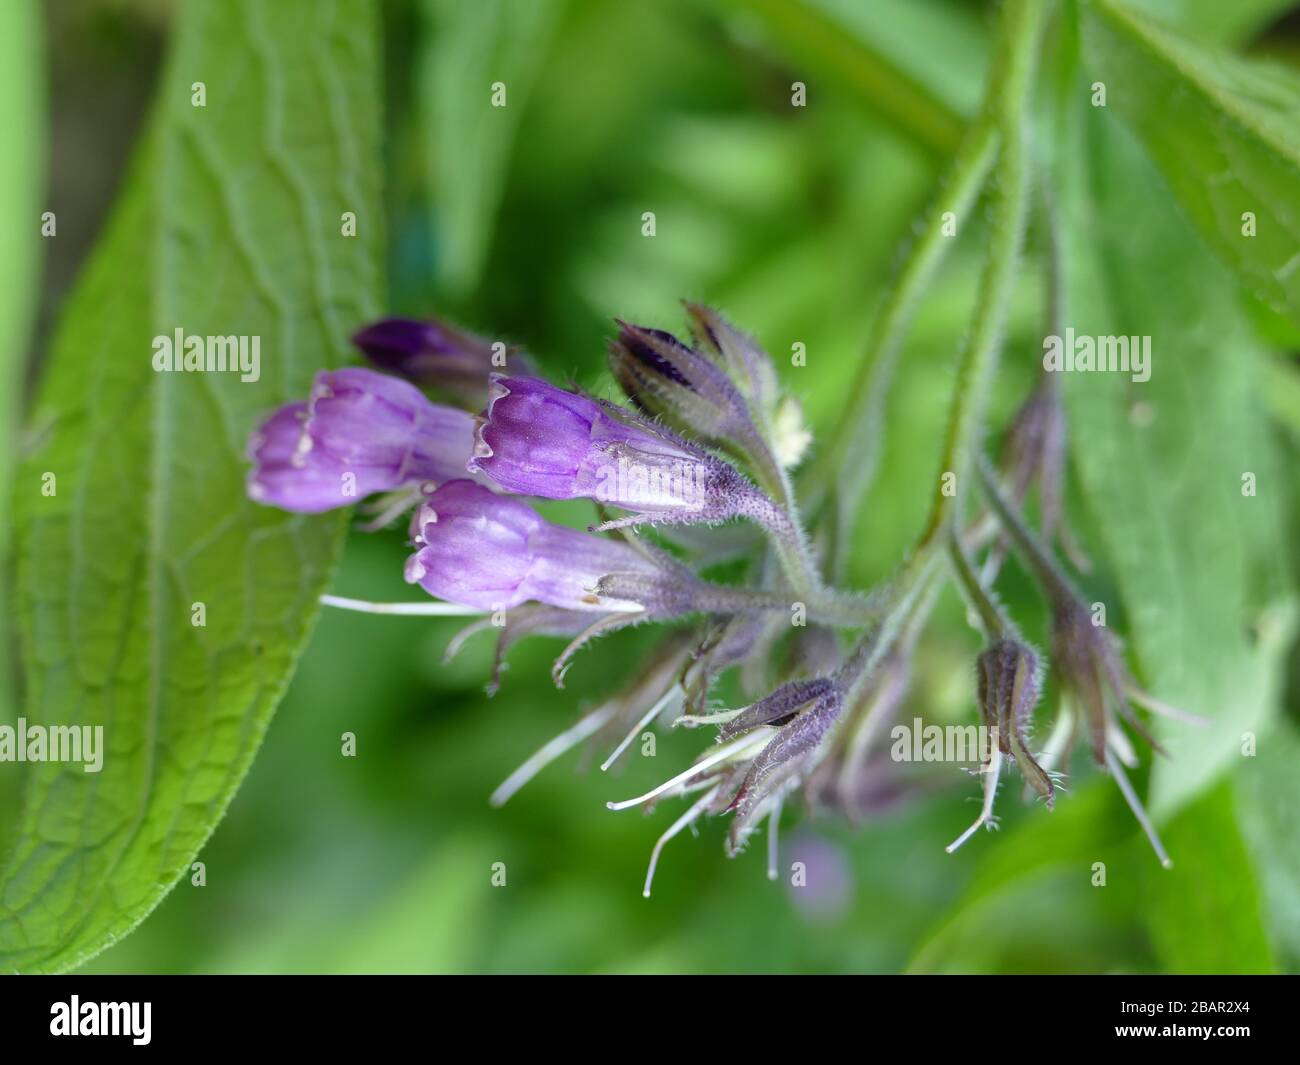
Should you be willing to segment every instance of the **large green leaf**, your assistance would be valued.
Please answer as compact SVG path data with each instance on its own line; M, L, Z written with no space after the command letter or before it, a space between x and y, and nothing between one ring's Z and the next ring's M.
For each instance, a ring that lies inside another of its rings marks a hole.
M1256 755L1246 760L1235 782L1235 804L1246 846L1254 858L1266 908L1274 947L1289 972L1300 972L1300 805L1296 799L1296 768L1300 763L1300 733L1290 721L1259 737Z
M181 876L221 817L256 751L303 642L338 544L339 519L302 519L254 506L243 495L243 442L260 412L306 390L314 367L341 361L349 331L375 310L379 287L378 248L376 11L368 0L193 1L181 7L157 111L111 223L63 316L33 420L53 428L20 471L17 486L19 597L31 723L104 726L104 762L98 774L69 763L33 765L13 852L0 884L0 969L66 970L134 928ZM187 334L261 337L260 380L248 384L230 372L159 374L152 370L152 338L180 328ZM356 212L358 236L343 236L343 212ZM195 81L206 83L206 107L191 105ZM57 495L40 493L44 472L56 475ZM206 626L192 625L196 602L206 609Z
M1051 813L1038 807L1010 831L992 836L981 833L951 859L955 862L978 862L978 871L958 901L937 920L906 968L912 973L963 972L1019 967L1006 964L1006 955L1021 948L1019 942L1034 934L1025 908L1027 895L1042 894L1052 900L1051 912L1039 917L1049 950L1081 916L1068 906L1063 913L1060 900L1082 891L1084 897L1093 892L1094 862L1106 863L1110 893L1132 890L1125 886L1141 875L1131 858L1130 825L1118 794L1109 782L1095 776L1078 782ZM1002 802L1015 802L1015 789L1008 788ZM1143 855L1141 865L1157 863Z
M1107 110L1087 108L1087 135L1059 157L1066 270L1066 322L1081 335L1150 337L1150 379L1141 383L1119 373L1075 374L1068 380L1074 463L1116 579L1125 625L1143 680L1156 695L1209 718L1205 728L1162 720L1160 732L1171 757L1157 760L1152 775L1152 805L1165 824L1174 871L1151 870L1148 916L1155 948L1169 971L1270 971L1274 964L1254 863L1238 827L1230 783L1206 790L1215 780L1244 766L1243 737L1266 730L1275 715L1291 588L1282 563L1281 519L1286 491L1264 413L1262 393L1267 354L1252 333L1232 279L1170 203L1159 178L1130 135ZM1244 476L1255 477L1256 494L1244 491Z
M1075 467L1116 579L1119 603L1111 602L1111 623L1124 627L1145 685L1158 697L1210 719L1206 727L1162 720L1162 738L1172 757L1156 760L1152 801L1166 815L1240 761L1242 734L1263 729L1275 712L1285 606L1293 594L1283 560L1281 524L1286 490L1261 396L1265 355L1250 329L1231 278L1172 207L1152 167L1109 109L1084 108L1090 120L1088 144L1067 159L1089 159L1090 184L1067 177L1064 214L1068 275L1067 322L1081 335L1150 337L1150 380L1136 383L1125 373L1066 374Z
M1183 809L1166 830L1166 845L1180 857L1171 872L1152 865L1148 874L1147 915L1153 939L1167 971L1179 973L1271 973L1275 963L1263 920L1260 889L1246 846L1238 829L1232 785L1225 781Z
M24 362L38 287L41 236L38 225L44 164L41 43L38 9L33 0L18 0L0 7L0 129L5 130L5 151L0 154L0 198L16 223L0 228L0 335L7 339L0 351L0 500L10 496L15 457L19 452L18 421ZM0 518L0 725L13 725L17 716L17 701L11 698L13 673L9 554L12 542L11 522ZM0 773L0 810L12 809L17 800L20 773ZM0 856L5 853L12 825L0 817Z
M1185 211L1216 251L1264 301L1300 324L1300 79L1287 68L1243 60L1215 48L1190 41L1108 0L1096 0L1087 6L1085 41L1089 72L1107 85L1107 103L1125 116L1142 139Z

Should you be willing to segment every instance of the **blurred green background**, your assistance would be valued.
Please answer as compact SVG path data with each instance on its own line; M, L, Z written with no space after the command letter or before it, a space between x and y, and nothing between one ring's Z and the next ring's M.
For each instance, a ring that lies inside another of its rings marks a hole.
M631 757L623 774L576 771L577 757L561 759L499 811L488 807L488 793L529 754L621 682L652 634L621 633L580 654L564 691L553 690L546 671L559 641L534 639L514 649L501 693L484 698L491 640L479 636L449 665L440 660L455 623L324 613L250 774L205 851L206 887L183 880L142 926L83 972L544 971L581 972L1135 971L1300 965L1300 841L1293 770L1298 754L1292 668L1290 714L1230 795L1216 787L1166 832L1178 869L1162 873L1110 783L1085 770L1051 816L1002 796L1003 829L949 857L942 847L971 820L978 788L955 767L942 793L862 827L787 809L780 882L766 880L762 838L735 862L724 859L719 822L669 845L650 901L639 893L651 844L675 814L610 813L603 806L667 778L699 750L699 735L663 733L655 759ZM882 288L957 132L976 107L988 64L990 5L962 0L637 2L610 0L415 0L385 4L389 311L442 316L527 346L552 376L608 391L602 353L613 316L679 330L681 297L715 304L768 347L815 428L832 422ZM113 192L149 99L173 7L164 0L49 3L50 181L58 199L85 213L48 251L37 351ZM977 224L957 248L919 314L889 406L889 440L852 566L862 585L887 574L921 525L952 382L950 367L971 309L982 239ZM904 719L973 721L973 636L950 594L927 632ZM1001 426L1034 378L1043 292L1032 259L1022 280L990 421ZM400 535L351 536L334 591L374 599L407 599ZM1220 35L1285 58L1297 51L1297 22L1273 5L1241 5L1256 12ZM1021 571L1010 566L1000 590L1033 639L1043 640L1042 614ZM482 123L484 84L507 80L511 122ZM1093 556L1103 558L1093 508L1072 495L1069 508ZM1251 880L1240 904L1263 912L1253 924L1222 891L1203 892L1206 877L1232 884ZM1227 940L1221 952L1188 950L1171 942L1181 933ZM861 77L873 55L913 96ZM1151 911L1173 895L1184 901L1178 934ZM787 885L792 861L809 864L809 888ZM1275 434L1294 471L1295 427ZM806 82L810 107L790 107L792 82ZM1108 864L1106 889L1091 886L1091 862ZM357 757L340 757L342 732L357 734ZM807 345L807 367L790 367L792 344ZM642 212L656 213L656 237L641 236ZM507 886L491 886L492 863L506 863ZM1278 560L1270 592L1284 591L1286 560ZM1109 592L1104 564L1088 586Z

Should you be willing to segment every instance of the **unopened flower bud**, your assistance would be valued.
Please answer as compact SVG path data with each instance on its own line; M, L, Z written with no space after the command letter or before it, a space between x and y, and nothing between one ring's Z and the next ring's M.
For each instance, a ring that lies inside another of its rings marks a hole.
M721 445L731 444L741 449L751 448L758 437L745 400L727 374L713 361L665 331L619 322L619 337L609 345L609 365L625 394L642 412L664 419L676 428Z
M1040 692L1040 669L1037 657L1032 649L1018 639L1002 637L987 648L978 659L978 699L985 726L992 731L1001 752L1013 756L1028 785L1045 798L1049 807L1053 805L1055 788L1051 779L1028 750L1026 739Z

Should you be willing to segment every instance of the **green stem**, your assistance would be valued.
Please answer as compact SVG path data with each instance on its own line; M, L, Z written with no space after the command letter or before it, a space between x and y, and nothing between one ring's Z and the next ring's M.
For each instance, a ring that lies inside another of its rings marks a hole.
M995 154L998 129L990 108L985 108L968 132L935 197L922 216L924 226L912 244L893 285L875 317L863 357L849 391L849 398L828 446L820 452L808 476L813 499L824 495L832 483L836 486L836 505L839 513L837 541L851 538L851 522L874 476L881 448L884 405L904 341L920 300L953 241L943 234L943 217L950 212L959 220L966 216L982 188Z
M1003 492L996 472L985 458L981 458L977 465L981 486L993 512L1014 547L1050 600L1055 602L1067 599L1083 601L1072 582L1053 557L1051 551L1032 531Z
M783 571L797 598L806 600L819 594L825 587L813 557L807 538L791 508L762 493L748 512L764 529Z
M990 642L1007 637L1015 632L1012 624L986 590L974 570L959 536L953 530L948 537L948 551L954 574L968 604L974 609L980 620L985 636Z
M1027 214L1026 178L1027 174L1026 130L1036 54L1047 5L1041 0L1006 0L1003 7L1001 56L994 93L1001 144L995 172L992 225L989 236L989 251L973 322L958 363L956 385L940 466L941 472L954 475L954 490L949 494L940 489L918 549L930 549L955 518L978 441L989 388L995 372L1018 265Z
M939 561L932 553L925 556L913 556L888 587L889 605L879 614L879 620L859 639L842 669L846 679L845 700L851 703L861 698L874 677L876 669L914 619L920 624L917 613L925 614L933 604L932 591Z
M791 612L796 603L804 605L808 620L823 625L846 628L860 628L878 621L886 608L876 597L829 588L822 588L804 600L777 592L701 582L694 605L701 611L713 614L757 612Z

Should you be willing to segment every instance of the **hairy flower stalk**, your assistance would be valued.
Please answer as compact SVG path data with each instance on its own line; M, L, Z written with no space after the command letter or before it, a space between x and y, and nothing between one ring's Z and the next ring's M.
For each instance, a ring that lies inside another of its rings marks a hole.
M1091 566L1064 520L1064 475L1068 426L1059 376L1043 368L1033 389L1015 414L1003 442L1000 459L1003 481L1013 502L1023 508L1033 485L1037 485L1039 521L1042 538L1049 545L1057 542L1075 569L1086 573ZM1046 246L1045 322L1048 335L1063 335L1065 328L1064 266L1062 262L1057 220L1051 194L1044 188L1041 198L1041 214ZM983 566L983 581L992 582L1005 556L1005 538L996 539Z

